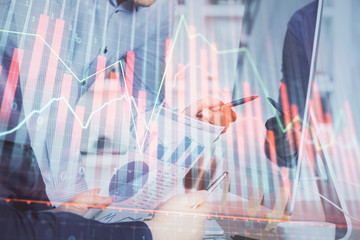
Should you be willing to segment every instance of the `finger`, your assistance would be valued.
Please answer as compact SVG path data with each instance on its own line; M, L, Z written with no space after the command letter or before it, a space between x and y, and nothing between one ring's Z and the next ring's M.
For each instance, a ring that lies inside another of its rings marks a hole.
M203 213L208 213L212 210L211 209L209 204L205 202L205 203L198 205L199 206L195 209L193 210L195 211Z
M215 98L211 97L206 97L208 98L205 98L198 100L190 105L190 106L183 111L185 115L189 116L194 117L200 112L206 109L216 106L222 106L224 103L221 101Z
M204 109L202 113L203 117L207 119L210 123L214 125L221 126L225 127L225 131L229 126L229 121L227 117L225 115L223 111L219 111L215 112L208 109Z
M221 108L221 111L211 111L211 113L209 117L212 122L217 125L225 126L227 128L230 122L234 122L235 121L237 117L235 112L232 110L230 106L225 106ZM212 115L212 119L211 117Z
M234 118L233 117L233 111L231 107L226 105L225 105L221 107L221 111L230 119Z
M215 112L208 109L204 109L202 112L202 117L206 119L209 123L220 126L225 126L224 116L222 112L220 111Z
M93 206L106 206L112 203L112 198L110 197L104 197L99 195L100 189L94 189L89 192L90 196L86 201L86 204Z
M77 195L70 201L72 202L82 204L88 204L89 202L91 203L94 196L99 194L100 190L101 189L92 189Z
M226 106L225 106L221 108L221 110L223 113L225 117L228 122L228 123L236 121L237 117L236 113L230 108L232 107Z
M212 124L208 119L202 116L202 117L197 120L199 120L206 123Z
M185 206L192 207L198 205L200 205L204 204L207 200L208 196L208 192L204 190L200 191L198 191L189 193L184 196L183 197L185 201L183 201L183 203Z
M209 108L217 106L221 106L225 104L224 103L218 99L213 97L206 97L197 101L198 110L200 111L201 110L204 108Z
M95 197L94 195L93 202L90 204L95 207L98 206L107 206L112 203L112 198L110 197L105 197L98 195L96 195Z
M214 121L214 112L208 109L204 109L202 112L200 120L204 122L210 123L211 124L215 124Z
M97 189L93 189L86 192L90 194L90 196L94 196L98 195L101 189L99 188L95 188Z

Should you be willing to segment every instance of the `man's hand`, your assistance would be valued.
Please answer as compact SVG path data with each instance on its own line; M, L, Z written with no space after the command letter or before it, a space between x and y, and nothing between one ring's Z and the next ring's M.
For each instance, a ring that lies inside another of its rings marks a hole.
M208 194L206 191L201 191L197 192L193 192L185 195L176 196L171 199L162 205L158 211L154 216L152 220L145 222L149 227L152 233L154 240L165 240L169 239L178 240L203 239L205 223L210 209L206 201ZM195 209L191 208L196 205L199 206Z
M265 124L267 130L267 134L269 137L269 132L271 131L274 139L269 139L268 136L265 142L265 152L269 159L271 158L270 149L272 146L275 147L277 158L277 164L282 167L294 167L297 163L298 146L298 142L301 136L301 125L295 124L290 128L286 130L288 131L283 131L280 125L275 117L272 118L267 120ZM283 122L283 128L287 126Z
M95 190L90 190L83 193L79 194L74 197L68 202L61 205L54 210L54 212L69 212L83 216L88 212L89 208L102 208L107 206L112 203L112 198L110 197L105 197L99 196L100 189L93 189Z
M184 114L190 117L192 117L204 122L211 123L211 124L225 127L223 134L228 128L230 123L236 121L237 117L236 113L229 107L221 107L221 111L214 111L210 110L211 107L222 106L225 104L216 98L208 97L196 101L190 106L184 110Z
M140 5L138 6L148 7L152 5L156 0L134 0L135 4Z

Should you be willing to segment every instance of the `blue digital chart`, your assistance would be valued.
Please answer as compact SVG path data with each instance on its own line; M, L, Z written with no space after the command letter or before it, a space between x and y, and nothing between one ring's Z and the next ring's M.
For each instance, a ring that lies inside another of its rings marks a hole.
M119 168L113 176L110 183L109 188L109 195L113 198L113 202L116 203L121 202L130 198L137 194L144 186L148 179L149 170L149 166L144 162L131 162Z

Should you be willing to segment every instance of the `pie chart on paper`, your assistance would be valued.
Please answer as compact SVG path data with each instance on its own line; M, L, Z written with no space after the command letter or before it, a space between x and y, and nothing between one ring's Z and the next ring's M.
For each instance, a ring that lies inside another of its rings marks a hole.
M109 194L113 199L113 203L118 203L126 200L136 195L143 188L146 183L148 179L149 173L149 166L145 162L137 161L133 161L119 168L112 177L110 182L109 189Z

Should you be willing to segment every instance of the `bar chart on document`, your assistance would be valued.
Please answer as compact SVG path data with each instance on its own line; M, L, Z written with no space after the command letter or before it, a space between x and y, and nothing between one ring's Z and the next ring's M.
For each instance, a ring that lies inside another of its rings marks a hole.
M157 114L153 122L149 127L149 132L144 139L142 153L137 149L135 133L131 132L132 137L129 142L128 151L121 154L102 154L99 162L99 155L87 156L84 164L87 183L90 188L101 188L100 194L106 196L111 196L114 202L108 208L101 212L95 210L88 213L87 217L92 218L106 223L138 220L142 220L166 198L170 194L179 194L178 188L187 172L195 165L200 157L211 145L210 143L216 139L222 131L221 127L205 124L190 118L183 116L162 108L158 110ZM159 125L164 128L158 128Z

